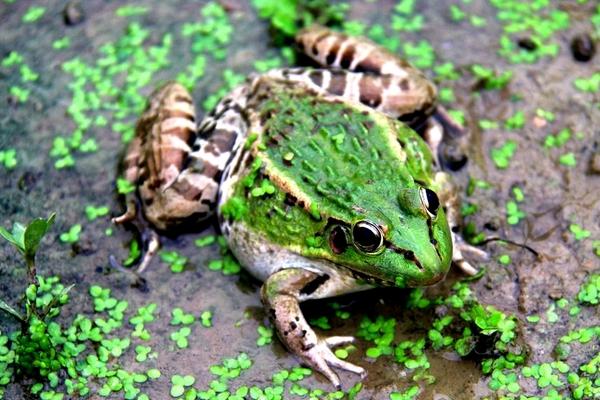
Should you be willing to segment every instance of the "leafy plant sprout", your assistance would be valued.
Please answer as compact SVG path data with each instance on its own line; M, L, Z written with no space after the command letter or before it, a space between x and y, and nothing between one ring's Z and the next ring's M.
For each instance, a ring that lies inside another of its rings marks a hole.
M39 287L39 282L37 278L37 270L35 262L35 257L41 241L44 236L53 224L55 219L55 214L53 213L46 219L40 218L34 219L26 227L16 221L13 225L12 232L10 232L3 227L0 227L0 235L14 246L23 256L27 267L28 291L37 292L37 287ZM30 320L31 313L38 318L43 319L50 310L51 306L43 310L38 309L35 301L31 301L28 295L27 315L24 317L0 298L0 308L25 323Z

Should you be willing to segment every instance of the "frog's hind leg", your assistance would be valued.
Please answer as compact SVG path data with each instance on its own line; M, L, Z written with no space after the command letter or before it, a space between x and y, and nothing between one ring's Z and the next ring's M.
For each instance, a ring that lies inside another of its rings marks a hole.
M116 224L122 224L133 221L140 232L144 250L143 256L137 268L137 273L142 272L146 267L158 250L160 245L158 234L153 229L149 228L143 219L139 218L138 209L138 201L136 192L129 192L125 196L126 211L121 215L112 219L112 222ZM142 155L142 143L145 138L143 134L139 132L129 145L123 161L124 179L132 184L136 185L140 177L140 167ZM111 255L110 264L119 267L113 255Z
M139 164L142 151L141 147L142 139L136 135L129 145L122 163L124 172L124 179L132 184L136 184L138 180L140 169ZM137 215L137 205L136 194L133 192L128 192L125 197L126 211L121 215L112 219L113 223L120 224L133 220Z
M421 71L391 52L363 37L354 37L319 26L312 26L297 33L296 41L300 50L326 69L312 71L306 75L314 85L320 87L330 93L368 106L406 123L422 135L427 127L427 122L432 115L444 128L443 133L455 138L465 135L464 127L452 120L445 109L437 104L437 90Z
M142 272L159 249L159 238L157 233L148 226L148 221L158 229L165 229L167 225L166 221L170 221L168 211L162 214L156 210L168 209L168 201L163 194L164 190L174 183L189 153L189 144L196 136L195 114L191 97L184 88L175 83L170 83L158 89L151 95L146 109L136 124L135 136L128 148L123 162L125 179L137 188L137 192L131 192L126 195L126 212L120 216L113 218L113 223L120 224L134 220L141 234L145 250L137 271ZM138 218L138 199L146 219Z
M156 229L164 231L183 226L193 226L211 217L215 209L220 178L239 135L240 127L244 123L239 113L233 101L223 101L200 123L200 130L196 127L193 101L187 90L177 83L169 83L153 93L148 106L136 125L136 136L125 157L125 178L136 186L145 219ZM154 230L143 230L142 235L147 237L147 250L139 266L140 272L145 268L159 247L158 236ZM132 220L136 216L135 197L132 193L127 200L127 212L114 220L117 224Z
M419 128L435 110L437 93L435 86L417 69L404 60L365 38L353 37L318 26L313 26L300 32L296 37L299 48L312 59L327 69L311 71L308 76L315 85L330 93L352 101L359 102L376 110L403 121L414 128Z

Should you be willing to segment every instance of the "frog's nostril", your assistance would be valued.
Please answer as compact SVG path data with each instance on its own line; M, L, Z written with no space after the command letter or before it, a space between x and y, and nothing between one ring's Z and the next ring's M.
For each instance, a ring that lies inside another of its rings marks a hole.
M404 254L404 256L407 261L411 261L420 271L423 271L424 269L420 262L417 259L414 252L412 251L406 251Z

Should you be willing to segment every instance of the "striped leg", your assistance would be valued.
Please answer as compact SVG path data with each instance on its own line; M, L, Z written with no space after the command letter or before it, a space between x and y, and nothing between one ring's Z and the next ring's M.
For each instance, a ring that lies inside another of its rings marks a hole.
M145 219L156 229L163 231L176 227L193 225L210 217L215 209L220 176L229 158L230 151L245 123L238 112L233 117L228 103L221 102L215 111L209 115L201 125L201 133L196 127L193 103L188 91L177 83L170 83L152 93L147 109L140 118L136 127L136 136L129 148L125 160L125 178L136 186ZM138 269L141 273L159 248L158 234L151 231L147 245L147 250ZM132 193L127 199L127 211L121 216L114 219L114 223L123 223L136 217L135 197Z
M434 85L426 78L422 72L403 59L365 38L353 37L318 26L312 26L300 32L296 37L297 44L305 54L324 67L335 70L331 79L316 71L311 78L316 85L321 86L320 82L328 82L327 86L333 88L332 92L340 92L340 88L345 86L344 74L339 74L339 70L360 73L358 90L360 102L407 123L419 131L427 117L432 115L443 125L445 133L449 133L452 137L465 136L464 127L452 120L443 107L437 106L437 91Z
M419 127L435 110L437 93L435 87L418 69L381 47L364 38L352 37L316 25L298 33L296 40L301 50L322 66L334 69L330 72L323 70L314 71L308 76L314 84L333 94L345 97L349 93L351 100L358 101L379 111L401 120L414 127Z
M124 176L125 180L133 184L136 184L139 176L139 166L141 151L141 145L142 141L140 136L136 136L129 145L123 162ZM136 194L131 192L130 192L125 195L126 209L125 213L120 216L113 218L112 221L117 224L121 224L135 219L137 212L137 207Z

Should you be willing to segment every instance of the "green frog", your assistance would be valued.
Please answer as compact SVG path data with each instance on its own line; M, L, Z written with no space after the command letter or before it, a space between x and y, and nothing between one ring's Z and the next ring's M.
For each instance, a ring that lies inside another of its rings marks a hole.
M228 95L197 125L193 102L187 90L177 83L169 83L151 95L148 107L137 123L136 134L124 158L125 176L138 190L127 198L127 212L114 220L120 224L136 217L138 201L146 219L157 231L170 232L183 226L192 226L216 215L221 231L237 259L253 275L262 281L261 299L284 345L307 365L325 375L339 389L340 381L332 367L365 376L365 369L336 357L331 348L355 340L346 336L322 337L316 334L302 314L299 303L363 290L377 286L415 287L435 284L444 278L452 262L470 274L477 272L463 257L463 250L473 250L457 235L460 214L457 193L448 175L438 170L437 149L445 129L434 116L438 115L435 86L419 70L368 40L314 26L297 34L298 48L322 67L276 69L251 78ZM153 232L138 271L142 271L158 248L158 235Z

